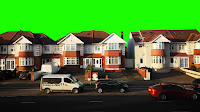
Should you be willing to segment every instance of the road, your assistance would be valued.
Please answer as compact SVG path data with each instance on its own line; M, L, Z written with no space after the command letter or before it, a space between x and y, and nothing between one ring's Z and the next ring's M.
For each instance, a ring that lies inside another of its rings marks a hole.
M194 112L199 110L200 101L192 102L193 101L183 100L178 100L162 101L158 101L150 96L146 95L136 95L128 96L120 95L108 96L104 95L92 96L88 95L90 96L50 96L52 97L46 96L41 96L13 97L1 97L0 99L1 111L27 111L31 112L40 111L44 111L46 112L53 111L80 112L129 112L133 111L138 112L144 112L148 111L155 112Z

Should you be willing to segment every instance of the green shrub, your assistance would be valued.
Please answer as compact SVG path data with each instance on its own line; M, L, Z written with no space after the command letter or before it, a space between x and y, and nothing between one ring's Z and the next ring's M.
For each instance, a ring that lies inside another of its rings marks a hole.
M86 68L85 71L87 74L88 70L90 70L92 71L92 65L89 64Z
M191 65L190 69L194 71L196 71L196 67L193 65Z
M196 71L199 72L200 72L200 66L199 69L198 67Z

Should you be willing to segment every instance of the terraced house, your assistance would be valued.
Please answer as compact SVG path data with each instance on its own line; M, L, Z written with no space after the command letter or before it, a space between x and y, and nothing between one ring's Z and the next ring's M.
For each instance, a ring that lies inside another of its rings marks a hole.
M188 68L192 65L196 66L197 68L200 67L200 33L196 30L141 30L143 31L135 32L131 32L129 36L128 51L128 57L130 57L134 59L135 67L139 68L142 67L146 67L151 68L156 72L169 72L171 68Z
M123 39L123 32L120 38L114 33L110 34L104 31L85 31L78 33L71 33L55 42L44 34L40 33L33 33L29 31L19 31L13 31L4 33L0 35L0 70L14 70L15 68L18 70L30 70L33 66L40 69L41 65L47 62L57 62L61 67L76 68L86 68L88 64L92 64L94 69L108 71L120 71L125 70L125 46L126 42Z

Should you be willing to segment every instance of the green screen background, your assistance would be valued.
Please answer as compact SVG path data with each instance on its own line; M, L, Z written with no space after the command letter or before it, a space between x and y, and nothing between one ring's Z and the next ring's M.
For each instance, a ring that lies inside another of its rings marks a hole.
M72 1L64 0L58 0L54 1L48 0L36 0L32 1L24 0L5 0L0 2L0 34L9 31L17 31L21 30L26 31L30 31L34 33L43 33L45 34L54 40L56 40L72 32L78 32L90 30L104 30L109 33L115 32L116 34L120 36L120 32L124 30L124 38L128 43L128 36L131 31L148 30L178 29L196 29L200 31L200 22L199 17L200 11L199 9L200 1L194 0L187 1L179 0L136 0L138 1L130 0L123 0L119 1L109 0L102 0L98 1L92 0L70 0Z

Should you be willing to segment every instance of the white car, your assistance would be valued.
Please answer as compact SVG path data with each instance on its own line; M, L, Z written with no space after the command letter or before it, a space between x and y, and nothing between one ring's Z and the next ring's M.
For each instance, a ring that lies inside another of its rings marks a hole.
M74 77L69 74L49 74L47 75L46 75L41 78L40 91L45 91L45 93L49 94L50 92L63 91L70 91L76 94L83 90L83 83L82 83L79 81Z

